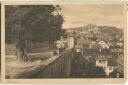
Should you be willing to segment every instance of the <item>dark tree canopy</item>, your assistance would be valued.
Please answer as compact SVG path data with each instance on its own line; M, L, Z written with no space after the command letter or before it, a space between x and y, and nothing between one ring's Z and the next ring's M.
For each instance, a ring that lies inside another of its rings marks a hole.
M64 20L63 19L63 15L58 12L62 9L61 8L59 5L54 6L52 5L19 5L21 6L14 5L16 6L11 5L7 5L6 7L5 5L5 25L6 23L5 28L6 34L6 43L11 44L16 44L16 50L17 48L16 55L17 55L19 59L17 60L21 60L26 61L31 59L29 58L31 57L27 56L27 53L31 47L32 46L28 46L32 43L43 43L47 42L47 45L49 45L49 47L52 47L52 45L56 40L60 39L60 37L62 34L62 25Z
M50 41L54 41L60 38L61 32L62 24L64 20L63 19L63 15L59 14L59 12L57 11L61 10L60 6L46 5L32 5L30 6L23 5L19 6L6 6L6 38L6 43L13 43L17 42L17 39L19 42L19 36L21 41L22 39L20 38L23 38L23 40L27 40L33 42L39 42ZM20 37L21 35L22 37Z

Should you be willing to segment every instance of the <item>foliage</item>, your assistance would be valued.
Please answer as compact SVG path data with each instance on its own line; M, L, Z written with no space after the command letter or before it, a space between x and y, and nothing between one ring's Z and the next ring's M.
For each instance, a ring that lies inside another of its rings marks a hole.
M56 40L60 38L61 28L63 21L63 15L59 14L58 11L61 8L58 6L49 5L35 6L28 6L22 5L24 6L6 6L6 43L13 43L19 41L19 37L22 36L23 40L27 40L33 42L37 42L52 41ZM57 12L57 14L56 15L52 12ZM21 38L20 40L22 40Z
M63 15L58 12L62 9L61 8L59 5L54 6L52 5L18 5L20 6L14 5L7 5L5 8L5 20L6 28L5 26L6 36L6 43L15 43L16 45L17 50L16 55L20 57L20 60L27 60L28 58L26 54L26 50L28 50L30 46L27 45L30 45L32 43L41 43L48 42L49 45L53 44L54 41L60 39L60 37L62 34L62 25L64 21L63 19Z
M114 71L110 73L110 77L113 78L117 78L117 74L119 78L124 78L124 74L120 72L116 69L115 71L114 69Z
M106 77L104 69L101 67L99 67L95 66L95 61L91 62L93 61L86 60L86 59L81 56L83 55L75 55L74 59L73 57L71 72L71 77L84 78L105 78Z

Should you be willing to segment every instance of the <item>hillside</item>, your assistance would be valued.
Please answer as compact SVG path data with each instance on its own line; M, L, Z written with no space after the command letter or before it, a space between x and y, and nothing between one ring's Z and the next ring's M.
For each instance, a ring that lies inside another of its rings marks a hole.
M123 31L123 30L113 26L101 26L90 24L87 25L82 27L72 28L66 29L68 30L77 31L81 31L95 33L114 33L112 34L122 33Z

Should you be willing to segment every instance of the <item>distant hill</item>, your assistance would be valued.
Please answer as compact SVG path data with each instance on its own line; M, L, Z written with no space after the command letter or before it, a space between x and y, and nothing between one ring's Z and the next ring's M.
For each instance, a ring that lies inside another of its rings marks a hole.
M93 32L97 33L96 32L100 33L98 32L105 33L114 33L114 34L123 32L123 30L113 26L101 26L90 24L87 25L82 27L70 28L66 30L79 31L90 32L94 33Z

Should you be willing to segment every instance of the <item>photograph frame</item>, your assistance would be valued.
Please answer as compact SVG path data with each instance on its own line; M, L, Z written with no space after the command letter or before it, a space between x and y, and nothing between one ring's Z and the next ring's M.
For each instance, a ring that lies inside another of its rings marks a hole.
M6 69L5 64L5 5L37 5L52 4L100 4L98 3L103 4L123 4L124 6L124 16L127 17L127 15L126 14L127 10L126 3L124 2L99 2L101 1L95 2L37 2L33 1L31 2L27 2L29 3L23 2L3 2L1 5L2 16L1 19L2 23L1 21L2 28L1 26L1 36L2 34L1 41L1 51L2 49L1 55L2 69L1 73L2 71L1 77L2 75L2 81L8 83L122 83L126 80L127 76L126 78L127 74L127 68L124 68L124 78L118 78L120 79L114 78L105 78L107 79L103 78L80 78L82 79L77 78L73 79L75 78L61 79L6 79L5 76L5 67ZM126 23L125 22L126 26L124 30L124 67L127 67L127 47L126 49L127 45L127 28L126 30L127 26L127 19L126 17L126 20L124 20Z

